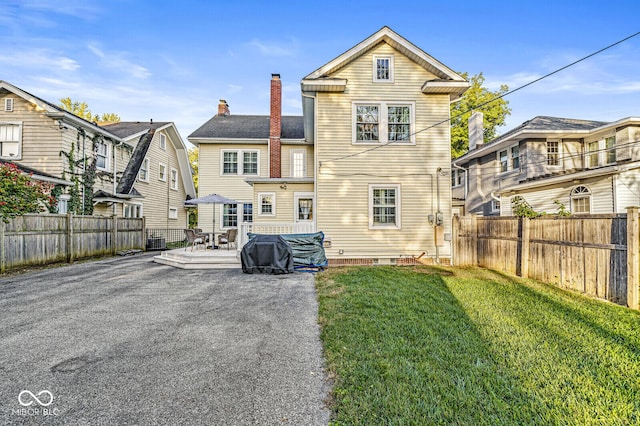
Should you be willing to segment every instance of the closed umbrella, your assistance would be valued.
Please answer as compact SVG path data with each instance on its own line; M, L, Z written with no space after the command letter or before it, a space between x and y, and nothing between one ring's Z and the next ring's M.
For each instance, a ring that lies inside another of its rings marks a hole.
M192 199L185 201L185 205L213 204L213 222L212 235L213 239L212 243L215 247L215 204L240 204L240 202L226 197L218 194L210 194L208 195Z

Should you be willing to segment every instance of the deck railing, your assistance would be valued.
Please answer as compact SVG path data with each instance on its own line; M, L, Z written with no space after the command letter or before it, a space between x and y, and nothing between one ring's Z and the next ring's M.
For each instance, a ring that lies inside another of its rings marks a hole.
M316 232L314 222L267 222L262 222L260 223L244 223L240 225L240 231L238 237L238 249L241 249L248 241L248 233L259 234L288 234L311 233Z

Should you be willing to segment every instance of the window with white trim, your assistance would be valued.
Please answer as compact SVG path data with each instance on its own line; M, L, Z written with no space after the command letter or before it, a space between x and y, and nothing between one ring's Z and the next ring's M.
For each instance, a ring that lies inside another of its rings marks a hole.
M138 180L144 182L148 182L149 180L149 168L150 160L147 158L145 158L142 163L140 169L138 177Z
M161 181L166 182L167 178L167 172L166 174L167 167L165 164L161 163L159 163L158 172L158 179Z
M4 101L4 111L7 112L13 112L14 110L14 99L12 98L5 98Z
M259 175L259 150L221 150L221 175Z
M600 166L600 159L599 161L600 156L599 141L593 141L587 143L587 152L588 168L594 168Z
M178 209L174 207L169 207L168 212L168 218L171 219L177 220L178 218Z
M519 145L515 145L511 147L510 148L510 166L512 170L520 170L520 162Z
M222 213L222 228L234 228L238 226L237 204L223 204Z
M143 208L142 204L134 203L125 203L123 206L123 217L128 218L142 218L143 216Z
M355 102L353 106L353 143L385 143L394 142L415 143L415 139L413 128L415 120L414 113L414 103L396 102Z
M492 213L499 213L500 211L500 201L494 199L494 200L491 201L491 209Z
M98 140L95 147L96 163L96 168L103 170L109 170L109 159L110 145L103 140Z
M170 172L170 188L173 190L178 190L178 173L177 169L171 167Z
M464 170L459 169L455 169L451 171L452 185L452 187L459 187L465 184L465 177L466 171Z
M394 83L394 55L373 55L373 82Z
M64 194L60 195L57 201L56 210L58 214L67 214L68 212L68 204L71 197L67 194Z
M313 221L313 206L314 204L313 193L304 193L294 193L294 206L295 210L294 215L296 222Z
M291 166L290 176L294 178L302 178L306 177L306 150L291 150L291 162L290 160Z
M508 171L508 150L505 149L498 152L498 159L499 173L502 173Z
M369 184L369 228L373 229L382 228L400 229L401 225L400 218L400 185L383 185Z
M546 141L547 157L547 165L552 166L560 166L560 143L557 141Z
M585 186L581 185L576 187L572 190L570 195L571 205L571 212L575 214L589 214L591 205L591 191Z
M14 123L0 123L0 157L7 159L19 159L21 156L21 125Z
M615 136L611 136L604 139L604 143L605 155L606 164L610 164L616 162Z
M259 215L267 215L274 216L276 213L276 193L258 193L259 211Z
M244 203L243 206L243 222L249 222L249 223L253 222L253 204L251 203Z
M160 149L165 150L166 150L166 135L162 133L160 135L159 143Z

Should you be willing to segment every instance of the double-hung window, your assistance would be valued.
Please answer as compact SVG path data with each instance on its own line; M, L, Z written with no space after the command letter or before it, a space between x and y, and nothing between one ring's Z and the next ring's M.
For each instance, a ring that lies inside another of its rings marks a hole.
M588 148L587 156L589 167L592 168L598 167L600 162L599 159L600 155L599 150L600 152L599 145L599 141L592 141L587 144L587 150Z
M455 169L451 171L451 175L452 181L451 180L452 187L457 187L462 186L465 182L465 175L466 171L464 170L459 169Z
M109 169L109 146L105 141L100 140L96 142L95 152L96 158L96 166L98 169L107 170Z
M170 186L172 190L178 190L178 172L176 169L172 168L170 170Z
M165 150L166 150L166 135L161 133L159 143L160 149Z
M9 123L0 123L0 157L8 159L20 159L21 135L21 127L19 124Z
M148 158L145 158L142 163L140 169L138 177L138 180L144 182L148 182L149 180L149 166L150 162Z
M381 185L371 184L369 187L369 229L383 228L400 229L401 225L400 217L400 185Z
M508 169L508 150L504 149L506 150L499 151L498 155L499 171L501 173L506 172Z
M253 222L253 204L251 203L244 203L243 206L243 222Z
M233 228L238 226L237 204L223 204L223 212L222 223L224 228Z
M373 55L373 81L379 83L394 83L394 55Z
M519 145L515 145L510 148L510 156L511 154L510 162L510 166L512 170L519 170L520 168L520 162Z
M606 137L604 141L606 158L606 164L610 164L616 162L615 136L610 136L612 137Z
M165 164L159 163L158 172L158 179L161 181L166 182L167 178L166 170L167 166Z
M552 166L560 166L560 155L559 148L560 150L560 145L558 141L546 141L547 155L547 165Z
M276 201L276 197L275 193L258 193L259 211L259 215L263 215L274 216L276 213L276 207L275 203Z
M414 115L414 103L392 102L358 102L353 104L354 130L353 128L354 143L388 143L392 142L411 143L415 143L415 138L413 132L413 128L415 120Z
M259 175L259 150L225 150L221 152L221 175Z

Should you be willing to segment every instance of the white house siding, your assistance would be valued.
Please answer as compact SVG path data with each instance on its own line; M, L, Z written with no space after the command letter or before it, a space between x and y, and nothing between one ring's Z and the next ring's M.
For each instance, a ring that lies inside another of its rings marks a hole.
M615 183L616 195L617 213L626 213L626 207L636 206L640 206L640 169L636 168L619 174L614 180Z
M348 79L346 93L319 93L317 103L317 158L318 162L317 189L317 225L332 241L332 247L326 251L329 258L352 257L396 257L418 255L425 251L427 256L435 255L433 227L428 224L426 216L437 209L435 182L436 169L440 167L445 171L440 178L440 207L445 219L445 232L451 232L450 158L449 103L449 95L424 95L419 91L424 82L435 77L383 42L331 77ZM393 144L360 155L333 161L339 157L360 153L375 146L352 143L352 101L368 101L381 100L415 102L415 130L425 130L415 135L417 144ZM401 193L401 229L369 230L369 184L399 184ZM372 54L394 54L395 68L395 84L372 83ZM450 252L448 243L440 249L440 255L448 256Z
M269 168L268 147L266 139L264 142L246 141L242 143L199 143L199 181L198 195L202 196L215 193L244 202L253 202L254 194L253 188L245 181L250 176L221 176L221 150L240 150L244 149L259 150L259 177L269 177ZM213 206L204 204L198 207L198 224L204 231L211 232L213 225ZM216 209L216 233L222 232L220 214L222 206L218 205ZM256 212L254 204L254 217Z
M601 178L584 179L580 183L566 182L561 184L551 185L544 188L538 188L520 191L515 194L502 197L501 206L501 216L509 216L513 214L511 202L512 198L518 195L522 196L531 207L537 212L552 214L558 213L558 206L554 204L554 200L559 200L569 211L571 208L570 193L576 186L585 186L589 188L591 192L591 214L613 213L613 180L611 176L599 177Z
M254 186L254 192L255 196L253 200L254 209L253 210L253 223L270 223L274 222L283 223L293 223L295 218L294 215L294 198L296 193L313 193L314 189L313 183L287 183L287 189L283 190L280 183L256 183ZM275 215L260 215L259 195L262 193L275 193Z

